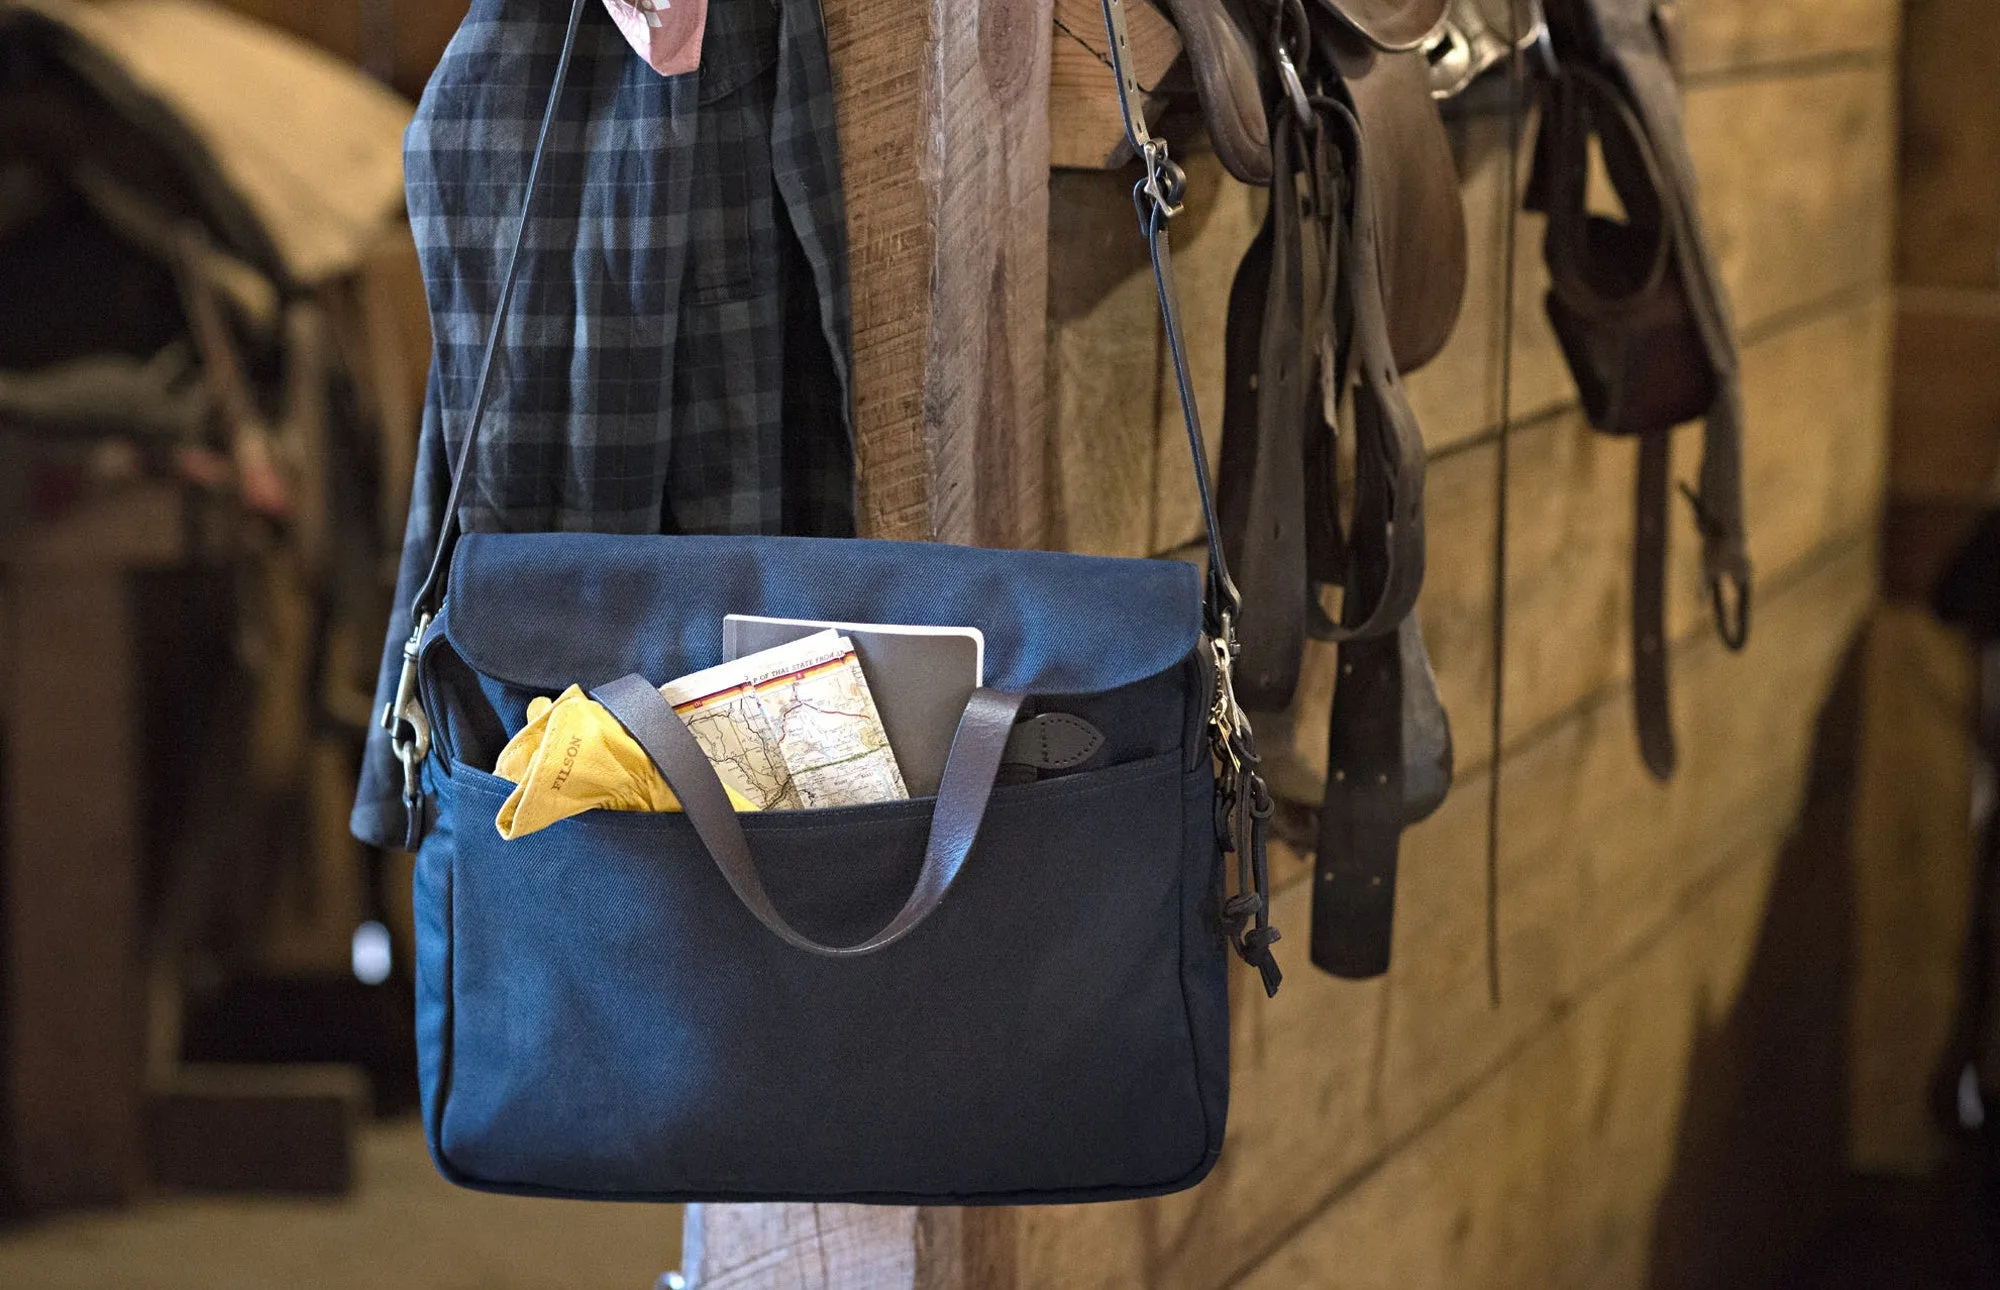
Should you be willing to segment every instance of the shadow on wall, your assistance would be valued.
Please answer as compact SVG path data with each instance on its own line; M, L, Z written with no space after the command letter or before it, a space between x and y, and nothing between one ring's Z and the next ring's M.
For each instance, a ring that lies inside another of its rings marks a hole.
M1776 866L1762 927L1736 1003L1721 1026L1695 1037L1673 1163L1656 1210L1649 1280L1652 1290L1750 1290L1783 1284L1827 1227L1846 1177L1848 1021L1851 990L1854 892L1848 843L1861 714L1862 636L1851 643L1817 724L1804 806Z

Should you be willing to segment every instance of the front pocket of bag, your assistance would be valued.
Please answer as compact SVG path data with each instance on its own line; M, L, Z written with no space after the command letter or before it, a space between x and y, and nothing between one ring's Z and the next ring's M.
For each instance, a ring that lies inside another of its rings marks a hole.
M478 772L455 768L445 791L455 830L451 919L451 1072L439 1143L454 1170L488 1184L641 1195L965 1196L1170 1185L1203 1165L1208 1143L1182 986L1183 768L1178 754L996 792L969 864L936 915L889 950L849 961L820 958L785 946L740 906L682 815L587 814L514 842L502 842L490 823L509 785ZM857 941L881 927L910 892L931 813L929 801L743 817L772 900L803 932L834 944Z

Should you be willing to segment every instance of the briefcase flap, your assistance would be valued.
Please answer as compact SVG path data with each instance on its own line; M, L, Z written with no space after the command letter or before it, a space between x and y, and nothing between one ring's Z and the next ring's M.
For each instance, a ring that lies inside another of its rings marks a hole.
M634 671L660 682L721 662L723 618L732 613L835 621L977 627L985 635L985 685L1023 694L1085 694L1106 691L1153 676L1184 661L1201 640L1202 608L1199 571L1191 563L871 540L752 536L637 536L573 533L465 534L456 549L442 627L452 647L475 670L495 680L551 694L572 683L594 686Z

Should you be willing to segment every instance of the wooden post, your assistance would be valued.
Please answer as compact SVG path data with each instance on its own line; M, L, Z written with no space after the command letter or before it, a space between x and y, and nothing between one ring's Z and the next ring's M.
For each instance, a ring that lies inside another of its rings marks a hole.
M1050 0L824 0L837 93L849 230L855 327L855 393L863 533L875 537L1017 547L1038 546L1044 535L1045 377L1049 137L1047 111L1052 20ZM919 1210L842 1205L694 1205L686 1211L684 1271L698 1290L863 1287L872 1290L988 1290L1012 1284L1005 1211Z
M146 489L80 511L15 542L3 553L9 607L5 695L10 744L6 761L4 911L4 1079L0 1158L11 1199L30 1210L115 1202L134 1196L144 1181L143 960L139 923L142 837L138 815L138 708L126 574L133 568L171 563L182 555L183 513L174 489Z
M1045 392L1043 343L1046 309L1050 0L825 0L837 93L849 225L855 325L855 390L864 530L869 536L1009 546L1037 546L1044 531Z
M15 614L7 805L7 1099L11 1144L10 1191L30 1209L121 1201L133 1195L143 1179L140 962L138 933L139 855L130 631L122 572L115 568L18 570L9 581Z

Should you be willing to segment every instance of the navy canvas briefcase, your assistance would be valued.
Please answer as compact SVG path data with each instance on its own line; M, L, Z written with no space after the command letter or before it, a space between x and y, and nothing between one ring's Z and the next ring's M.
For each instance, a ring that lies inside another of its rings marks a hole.
M1067 1202L1149 1196L1193 1185L1214 1165L1223 1137L1228 1085L1227 953L1232 943L1276 990L1262 856L1269 803L1230 680L1236 601L1215 536L1201 435L1184 396L1211 541L1207 571L1189 563L825 538L457 533L457 498L472 450L462 448L437 559L416 601L401 693L389 709L417 851L419 1033L425 1129L438 1168L464 1186L528 1194L659 1200L841 1200L915 1204ZM720 661L727 615L979 628L985 639L985 679L966 708L936 797L839 808L738 814L658 685ZM592 693L648 753L686 809L669 813L591 811L506 842L493 821L512 786L490 771L533 700L577 683ZM1065 713L1103 736L1086 761L995 784L1015 722ZM1162 146L1147 141L1140 208L1186 393L1166 237L1179 179ZM497 315L470 432L478 435L498 336ZM532 219L537 166L531 166L514 255ZM566 45L542 138L564 85Z

